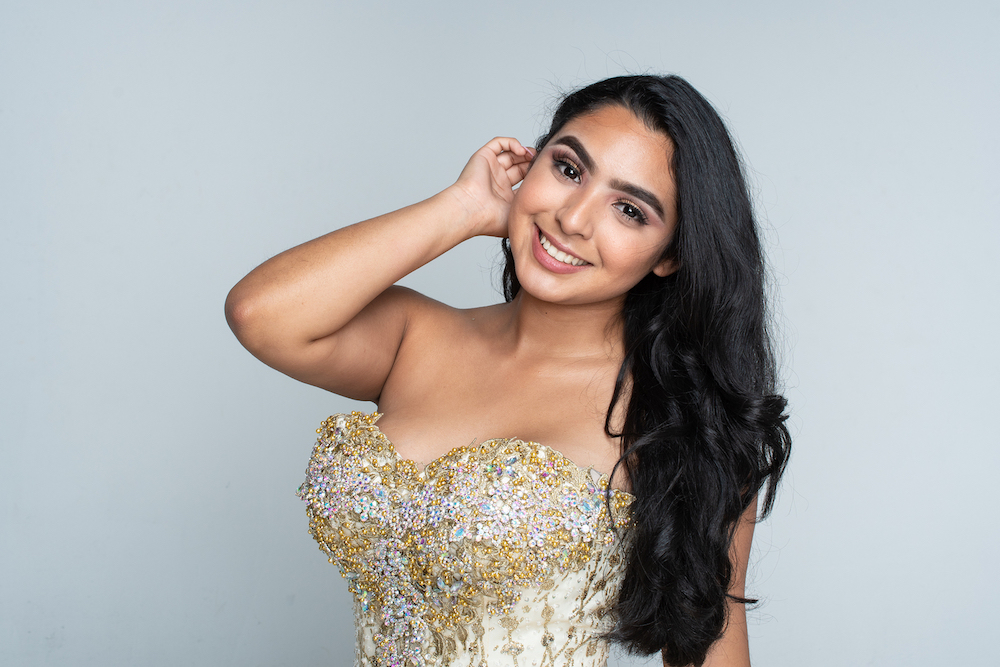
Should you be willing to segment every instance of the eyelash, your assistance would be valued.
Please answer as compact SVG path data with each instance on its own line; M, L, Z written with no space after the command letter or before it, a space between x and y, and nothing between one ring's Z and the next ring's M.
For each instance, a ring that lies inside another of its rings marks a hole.
M576 163L568 153L557 150L552 153L552 159L558 172L565 178L575 181L577 181L584 172ZM571 177L566 174L566 169L571 169L575 171L577 175L576 177Z
M576 182L584 172L575 162L569 154L556 149L552 155L552 160L557 170L563 177ZM625 217L639 225L644 225L648 224L648 219L640 207L630 200L624 199L620 199L614 203L616 207L623 207L618 209ZM577 176L573 177L567 175L566 171L570 169L576 172ZM627 207L634 211L634 215L630 215L623 209Z
M618 209L628 218L637 224L642 225L648 224L648 218L639 206L628 200L620 199L614 204L617 206L627 207L633 209L635 213L634 215L628 215L622 208Z

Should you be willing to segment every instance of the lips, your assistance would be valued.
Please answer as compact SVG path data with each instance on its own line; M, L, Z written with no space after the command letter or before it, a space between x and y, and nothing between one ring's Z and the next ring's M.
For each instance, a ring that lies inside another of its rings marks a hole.
M538 264L551 273L560 274L574 273L586 270L593 265L566 251L565 246L557 247L558 242L542 233L536 224L534 237L531 244L531 252Z
M580 258L559 249L539 230L539 242L547 254L558 261L573 266L583 266L589 263Z

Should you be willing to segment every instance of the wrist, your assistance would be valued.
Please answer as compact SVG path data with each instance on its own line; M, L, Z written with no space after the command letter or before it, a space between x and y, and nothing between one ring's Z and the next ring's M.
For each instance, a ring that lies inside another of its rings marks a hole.
M463 187L461 183L454 183L436 196L441 198L451 214L449 218L465 235L463 240L482 235L489 235L488 229L493 217L493 213L483 206L482 202Z

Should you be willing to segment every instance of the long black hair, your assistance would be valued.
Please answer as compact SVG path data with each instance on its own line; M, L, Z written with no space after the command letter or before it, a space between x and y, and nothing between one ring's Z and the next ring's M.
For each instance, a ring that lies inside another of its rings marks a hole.
M623 310L624 356L604 425L609 437L621 437L622 454L613 472L625 471L636 499L632 507L633 544L616 608L617 623L608 636L632 652L646 654L662 650L671 665L703 664L709 648L725 629L728 592L734 572L729 553L739 519L763 489L760 516L768 514L791 447L785 423L785 399L776 392L776 366L768 331L765 263L741 160L721 118L705 98L681 77L630 76L607 79L573 92L558 106L548 132L536 142L538 151L571 119L613 104L629 109L650 128L668 135L673 144L671 167L677 191L676 229L662 259L672 259L679 269L665 277L648 275L626 295ZM503 293L510 302L520 289L508 240L504 241ZM628 398L623 425L616 431L611 422L616 404Z

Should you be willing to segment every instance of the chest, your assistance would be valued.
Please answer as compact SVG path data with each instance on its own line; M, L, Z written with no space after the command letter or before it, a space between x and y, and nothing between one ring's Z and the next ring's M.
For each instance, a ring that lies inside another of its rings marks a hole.
M497 438L515 438L545 444L580 465L609 473L620 455L619 441L605 433L605 420L614 390L617 367L606 361L590 359L533 359L499 354L485 346L457 342L446 346L424 346L420 353L399 359L379 401L380 427L395 444L400 456L425 465L455 447Z

